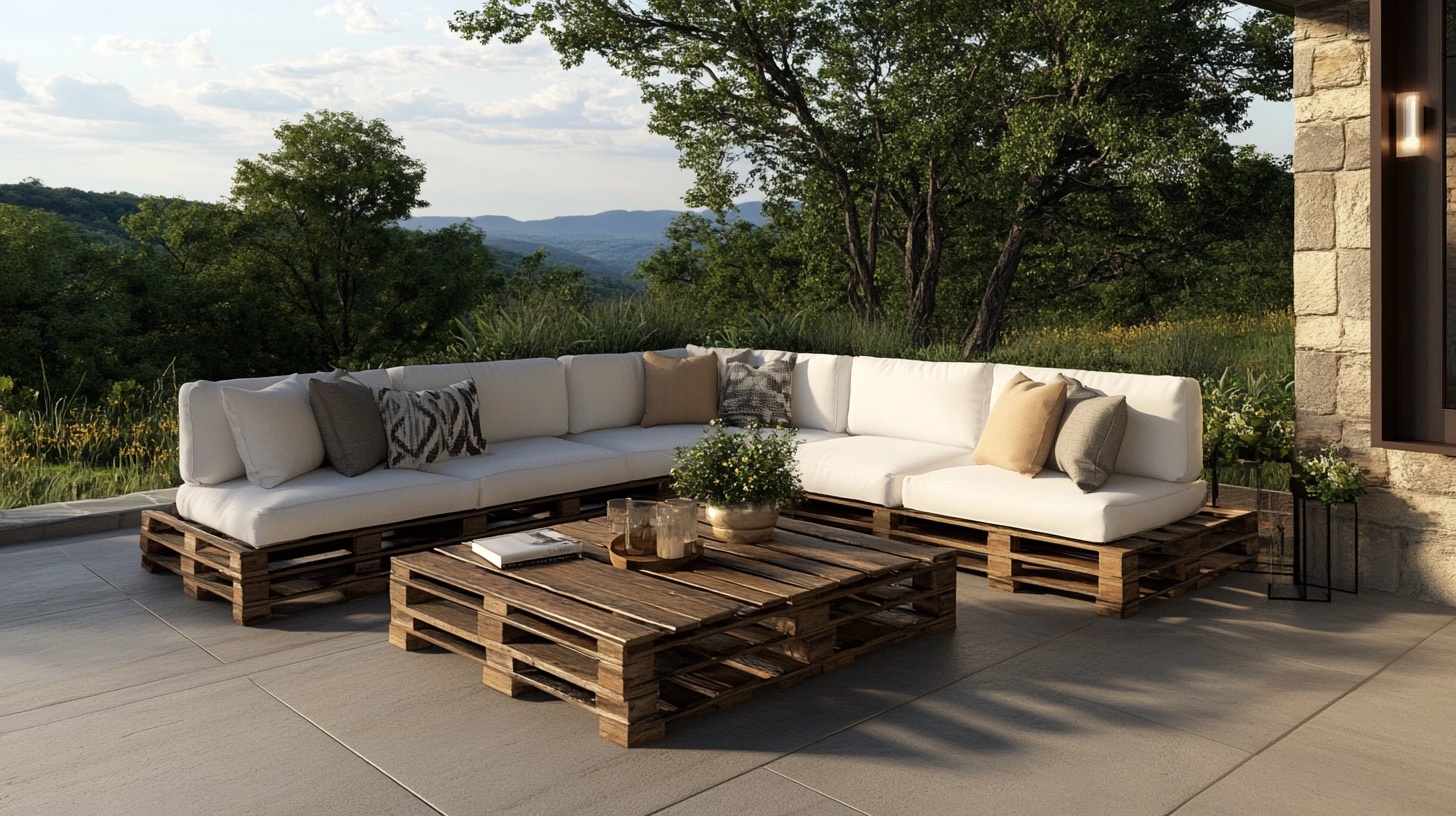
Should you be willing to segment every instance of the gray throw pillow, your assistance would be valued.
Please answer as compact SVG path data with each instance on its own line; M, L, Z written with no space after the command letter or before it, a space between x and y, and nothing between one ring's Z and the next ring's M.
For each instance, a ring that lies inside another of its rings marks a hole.
M318 426L328 461L337 472L350 477L367 472L385 460L387 453L387 442L378 406L371 389L344 373L333 379L313 379L309 381L309 397L312 411Z
M436 461L485 453L488 446L481 429L476 386L472 378L440 389L414 392L383 388L373 390L385 431L388 449L386 464L389 468L420 469Z
M1067 385L1066 400L1056 439L1046 465L1065 472L1082 492L1092 492L1104 485L1114 470L1127 425L1127 409L1125 396L1109 396L1083 385L1074 379L1058 375Z
M745 426L754 422L767 427L792 424L790 405L794 366L794 361L776 360L755 367L744 362L732 361L728 363L720 404L720 415L728 425Z

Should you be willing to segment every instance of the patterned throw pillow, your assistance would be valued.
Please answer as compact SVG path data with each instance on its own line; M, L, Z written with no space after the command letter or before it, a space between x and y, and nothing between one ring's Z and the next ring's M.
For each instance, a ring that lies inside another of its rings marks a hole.
M472 378L440 389L414 392L383 388L374 389L388 444L387 468L420 469L434 462L451 458L485 453L488 446L481 429L476 386Z
M720 414L728 425L745 426L753 422L769 427L777 425L791 425L791 392L794 368L794 362L777 360L764 363L756 368L744 362L732 361L728 365L720 403Z

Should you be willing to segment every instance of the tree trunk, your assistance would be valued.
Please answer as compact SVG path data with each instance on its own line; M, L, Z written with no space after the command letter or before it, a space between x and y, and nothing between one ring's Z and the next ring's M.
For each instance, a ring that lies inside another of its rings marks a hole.
M989 354L999 342L1001 327L1013 280L1029 235L1021 223L1014 223L1007 235L999 258L993 270L976 317L966 334L963 342L962 355L967 356Z

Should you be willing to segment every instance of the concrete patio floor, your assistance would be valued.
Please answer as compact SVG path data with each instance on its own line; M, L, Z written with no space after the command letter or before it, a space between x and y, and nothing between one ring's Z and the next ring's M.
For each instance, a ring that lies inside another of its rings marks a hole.
M888 648L842 670L719 712L678 722L664 741L628 751L603 742L589 713L549 698L511 700L483 686L477 664L441 651L406 653L386 643L386 597L308 609L255 629L235 626L224 605L187 599L176 578L142 572L134 533L124 529L0 546L0 814L733 814L737 816L889 814L1448 814L1456 809L1456 609L1373 592L1320 604L1265 601L1261 575L1237 574L1124 621L1096 618L1089 604L1061 598L990 591L979 576L960 576L959 629Z

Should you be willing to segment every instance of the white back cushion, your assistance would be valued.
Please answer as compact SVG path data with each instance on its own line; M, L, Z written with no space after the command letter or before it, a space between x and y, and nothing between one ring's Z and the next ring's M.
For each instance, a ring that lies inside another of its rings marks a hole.
M288 375L218 381L195 381L182 384L179 393L179 468L184 482L196 485L218 484L245 476L246 471L223 406L221 391L223 386L257 391L284 380ZM384 386L389 384L388 373L381 369L350 373L366 385ZM305 375L310 378L321 374Z
M845 433L850 408L851 374L854 358L849 356L810 353L797 355L791 394L791 412L795 427L820 429L837 433Z
M392 388L415 391L440 388L470 378L474 378L479 398L482 429L486 440L491 443L538 436L561 436L569 431L568 404L565 367L561 361L549 358L396 367L388 370Z
M1114 472L1184 483L1198 480L1202 467L1202 416L1201 391L1197 381L1192 378L1030 367L996 364L991 399L996 400L1005 386L1018 371L1039 382L1051 382L1059 372L1105 394L1126 396L1128 423Z
M640 424L644 414L645 377L641 352L627 353L566 356L559 358L565 368L570 432L574 434L605 428L615 428Z
M991 383L992 365L983 363L931 362L861 356L853 359L847 429L850 434L884 436L974 449L984 426Z

